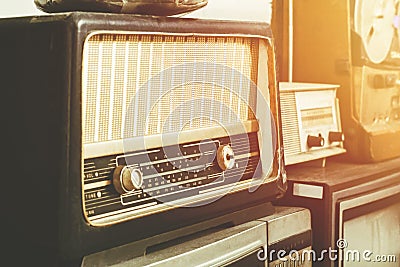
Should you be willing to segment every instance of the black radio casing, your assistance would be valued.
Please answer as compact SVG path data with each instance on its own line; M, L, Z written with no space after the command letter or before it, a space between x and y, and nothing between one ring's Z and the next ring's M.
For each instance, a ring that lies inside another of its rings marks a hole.
M7 246L4 261L15 264L26 262L33 264L38 262L43 266L55 266L62 262L79 262L83 256L103 250L144 239L204 222L214 218L230 214L271 201L284 193L286 183L284 176L278 97L278 90L271 90L271 102L276 101L276 108L272 112L276 117L278 137L271 177L277 177L272 182L264 184L251 194L248 190L233 193L205 206L174 209L108 226L94 227L85 220L82 201L82 99L82 64L83 44L89 33L104 30L183 33L229 33L272 37L268 24L244 22L227 22L127 15L78 12L36 17L0 19L0 32L3 39L0 45L0 65L2 96L0 101L2 128L1 132L3 153L8 156L3 161L3 200L2 239ZM270 89L276 86L275 73L273 69L269 74ZM244 214L237 221L248 221L255 218L256 214ZM232 223L235 219L231 218L225 223Z

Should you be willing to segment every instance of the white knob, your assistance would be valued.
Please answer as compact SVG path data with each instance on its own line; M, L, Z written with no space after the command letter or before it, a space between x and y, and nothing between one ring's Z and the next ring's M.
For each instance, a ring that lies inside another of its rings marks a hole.
M143 182L143 176L142 172L138 169L133 167L123 166L121 165L116 168L114 172L113 179L113 183L116 190L121 194L127 193L136 190L141 189Z
M229 145L223 145L219 147L217 153L217 161L219 166L223 171L233 168L233 167L235 163L234 153L232 147Z

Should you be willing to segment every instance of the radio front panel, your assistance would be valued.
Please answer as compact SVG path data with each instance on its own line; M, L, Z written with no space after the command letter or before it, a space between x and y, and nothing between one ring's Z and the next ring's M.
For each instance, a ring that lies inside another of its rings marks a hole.
M248 189L255 184L270 182L268 176L271 172L274 150L274 137L271 113L267 110L261 110L270 100L269 91L257 86L269 86L268 76L262 75L267 65L260 65L259 54L267 56L268 42L255 36L122 32L103 31L90 34L85 40L83 53L82 78L83 163L82 190L84 213L87 221L94 226L108 225L157 213L179 207L191 207L209 203L234 192ZM263 112L261 124L257 117L257 113ZM262 166L260 158L262 153L265 159Z
M300 127L301 151L303 152L311 150L319 149L326 146L332 145L333 142L329 142L329 132L340 132L339 118L337 117L336 106L336 90L325 90L327 91L311 92L297 92L295 93L298 118ZM319 137L327 141L323 146L319 147L310 146L310 142L307 141L309 136Z

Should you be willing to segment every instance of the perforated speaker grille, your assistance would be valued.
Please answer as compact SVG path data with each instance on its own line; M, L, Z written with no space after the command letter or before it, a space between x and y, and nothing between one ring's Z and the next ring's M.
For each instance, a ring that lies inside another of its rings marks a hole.
M291 92L281 93L280 97L282 114L282 124L283 142L285 151L285 155L294 155L300 153L301 151L298 116L297 113L295 94Z
M117 34L104 33L93 35L86 40L84 48L83 72L83 143L86 144L117 140L133 137L150 135L215 126L217 124L233 124L254 119L254 115L248 108L256 102L256 94L249 81L256 81L258 74L258 42L256 38L229 36L186 36L158 34ZM212 99L212 105L204 99ZM218 79L218 83L211 82Z

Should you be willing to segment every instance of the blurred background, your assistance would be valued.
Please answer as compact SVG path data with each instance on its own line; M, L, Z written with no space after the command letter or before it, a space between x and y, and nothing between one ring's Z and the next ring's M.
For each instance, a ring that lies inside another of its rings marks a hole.
M17 0L19 1L0 0L1 7L0 10L0 18L9 17L22 16L35 15L46 14L37 9L33 1L34 0Z

